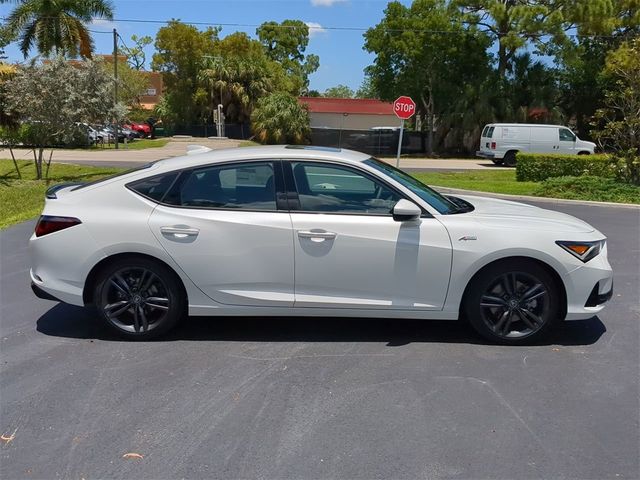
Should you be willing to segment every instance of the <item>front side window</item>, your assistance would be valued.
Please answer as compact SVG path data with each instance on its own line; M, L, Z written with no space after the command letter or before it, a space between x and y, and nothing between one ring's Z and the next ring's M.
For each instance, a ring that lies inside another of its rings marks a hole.
M559 128L559 140L562 141L569 141L573 142L576 138L576 137L570 130L565 128L561 128L560 130Z
M176 186L165 199L165 203L188 207L259 210L276 210L276 196L274 170L272 162L256 162L230 165L211 166L185 171Z
M405 172L375 158L371 158L364 161L365 164L370 166L390 177L417 195L442 214L460 213L460 207L446 197L442 195Z
M298 193L300 205L300 210L315 212L335 212L349 214L361 214L390 215L395 204L402 198L399 194L382 183L377 181L366 175L347 167L304 162L292 162L293 175Z

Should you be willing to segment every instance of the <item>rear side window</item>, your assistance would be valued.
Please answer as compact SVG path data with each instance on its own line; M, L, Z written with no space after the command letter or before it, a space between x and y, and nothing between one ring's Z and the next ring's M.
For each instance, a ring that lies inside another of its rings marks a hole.
M492 126L488 128L486 135L487 138L491 138L493 137L493 133L496 127Z
M489 126L485 126L483 130L481 135L482 137L486 137L487 135L487 131L488 133Z
M178 172L172 172L165 174L156 176L137 181L127 185L129 188L143 196L157 202L162 202L163 198L174 182L178 175Z
M259 210L277 210L274 165L270 162L254 162L230 165L212 166L184 172L172 190L165 199L165 203L186 207L201 208L213 208Z

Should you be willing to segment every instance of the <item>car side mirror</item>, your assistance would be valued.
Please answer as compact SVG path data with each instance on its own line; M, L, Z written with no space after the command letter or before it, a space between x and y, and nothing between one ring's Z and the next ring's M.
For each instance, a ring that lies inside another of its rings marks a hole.
M393 208L393 219L396 221L411 221L420 218L422 212L421 208L414 203L406 199L402 199L397 202Z

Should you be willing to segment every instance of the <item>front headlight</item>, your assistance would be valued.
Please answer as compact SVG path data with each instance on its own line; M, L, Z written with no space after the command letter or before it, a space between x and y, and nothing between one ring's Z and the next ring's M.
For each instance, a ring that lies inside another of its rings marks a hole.
M601 252L605 245L606 239L601 240L586 242L562 241L555 241L559 246L577 258L584 262L587 262L598 255Z

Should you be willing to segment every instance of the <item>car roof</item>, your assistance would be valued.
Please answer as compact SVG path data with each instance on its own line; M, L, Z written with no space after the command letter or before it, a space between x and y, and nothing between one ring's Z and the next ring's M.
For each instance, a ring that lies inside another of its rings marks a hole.
M207 164L240 160L285 159L295 159L306 160L321 159L345 162L362 162L372 156L363 153L345 149L314 146L282 145L269 145L271 146L239 147L213 150L197 153L198 146L190 146L195 149L194 153L183 156L166 159L156 162L157 167L168 170L202 165Z

